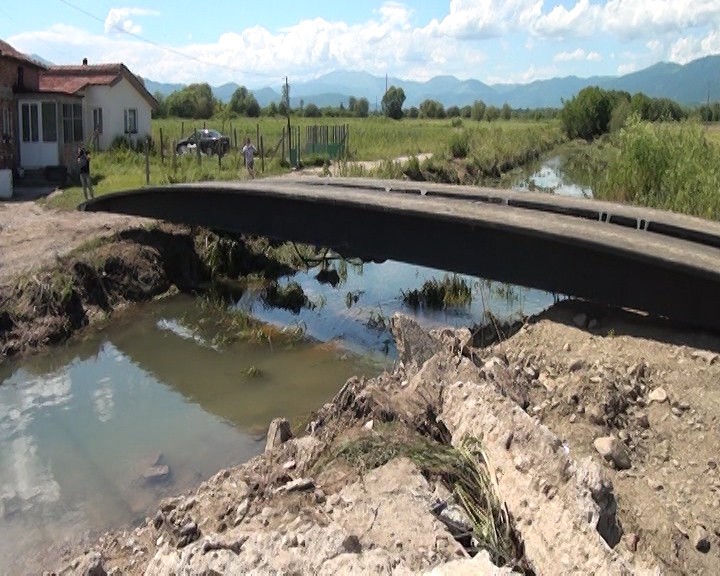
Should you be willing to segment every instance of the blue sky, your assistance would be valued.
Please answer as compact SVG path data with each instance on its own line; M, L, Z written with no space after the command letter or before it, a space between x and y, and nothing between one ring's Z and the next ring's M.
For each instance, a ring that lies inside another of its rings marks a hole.
M359 70L406 79L425 80L438 75L474 78L490 83L524 83L557 76L621 75L663 61L683 63L705 55L720 53L720 0L415 0L402 2L370 0L293 0L239 1L141 0L130 3L101 0L29 0L0 3L0 37L22 52L38 55L57 64L80 63L84 56L92 63L123 62L137 74L161 82L209 82L212 86L232 81L254 88L279 85L287 74L291 81L307 80L334 70Z

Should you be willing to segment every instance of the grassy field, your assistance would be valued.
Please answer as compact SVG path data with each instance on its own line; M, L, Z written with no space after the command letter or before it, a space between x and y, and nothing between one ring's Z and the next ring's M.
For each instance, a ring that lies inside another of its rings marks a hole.
M447 120L406 119L397 121L381 118L349 119L318 119L292 118L292 125L302 127L317 124L329 125L346 124L349 128L347 156L349 161L383 160L390 161L401 156L433 154L435 164L442 164L457 155L458 141L468 161L480 166L495 167L518 165L550 149L563 140L558 121L497 121L492 123L463 120L461 124ZM241 154L234 144L249 136L255 141L259 130L265 146L264 176L287 173L289 169L281 160L279 143L287 120L279 118L262 118L257 121L253 119L196 121L175 119L153 120L154 149L149 158L149 184L159 185L183 182L219 180L223 181L247 178ZM93 153L91 169L97 195L147 185L145 155L129 150ZM174 155L174 144L181 136L204 127L217 129L231 136L234 149L219 161L217 156ZM76 185L70 185L49 201L50 206L71 209L83 200L82 189ZM322 159L301 156L301 161L314 162ZM165 154L160 154L161 131ZM256 168L259 173L263 162L258 158ZM273 149L277 152L270 158Z

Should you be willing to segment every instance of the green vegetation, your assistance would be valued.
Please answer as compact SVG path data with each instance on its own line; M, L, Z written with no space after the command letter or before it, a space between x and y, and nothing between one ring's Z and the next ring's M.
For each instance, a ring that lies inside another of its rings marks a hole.
M463 508L472 522L472 534L478 543L476 551L484 549L488 551L494 563L502 566L522 559L522 554L514 540L512 527L506 508L498 496L495 485L487 468L486 459L478 441L467 441L460 449L444 445L418 436L405 439L396 434L375 433L343 444L331 454L330 460L343 459L355 469L363 473L381 466L398 457L405 457L414 462L426 476L441 480L451 492L455 501ZM319 465L327 465L322 460Z
M622 128L631 114L637 115L641 119L653 122L664 121L678 121L688 117L688 113L675 102L666 98L651 98L642 93L637 93L631 96L628 92L604 90L596 86L582 89L576 96L564 103L560 116L564 132L571 138L581 138L589 141L598 136Z
M684 122L679 124L655 123L645 122L634 115L612 141L612 149L606 153L607 178L595 181L594 194L599 198L655 207L720 220L720 146L707 140L705 131L697 122Z
M422 289L417 289L406 292L402 290L402 299L405 304L415 309L422 307L429 309L440 309L467 306L472 302L472 292L471 285L462 277L456 274L446 274L441 281L434 278L423 283Z

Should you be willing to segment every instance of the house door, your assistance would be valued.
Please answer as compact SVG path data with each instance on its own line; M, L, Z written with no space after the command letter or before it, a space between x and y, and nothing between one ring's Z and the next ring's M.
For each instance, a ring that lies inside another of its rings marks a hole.
M39 168L58 165L59 154L58 145L58 132L57 103L50 101L40 101L38 102L23 102L19 103L20 137L20 161L23 168Z

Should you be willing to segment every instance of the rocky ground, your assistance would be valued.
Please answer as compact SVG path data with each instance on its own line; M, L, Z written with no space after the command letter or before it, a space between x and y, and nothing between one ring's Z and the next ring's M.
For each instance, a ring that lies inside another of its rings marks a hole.
M70 551L56 574L418 574L502 574L514 570L534 574L716 574L720 565L720 473L716 464L720 448L720 339L663 326L640 316L566 303L534 319L504 341L476 349L469 330L425 332L407 317L392 318L400 359L395 370L370 380L350 379L332 402L320 409L304 435L289 439L288 429L272 425L265 454L236 469L223 470L193 493L160 503L156 515L136 530L109 534L80 554ZM431 472L415 451L385 451L388 444L418 441L461 448L471 439L479 440L491 483L512 525L513 556L504 567L494 566L476 527L450 484Z

